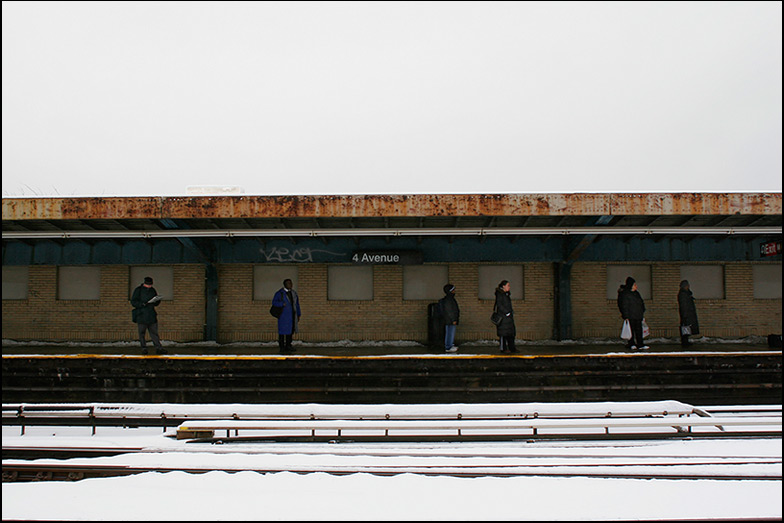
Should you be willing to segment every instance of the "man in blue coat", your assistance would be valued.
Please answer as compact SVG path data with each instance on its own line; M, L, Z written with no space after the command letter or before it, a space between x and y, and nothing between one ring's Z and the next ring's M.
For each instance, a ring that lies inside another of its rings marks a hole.
M272 306L280 308L281 312L277 321L279 346L281 354L293 353L295 350L292 346L293 335L298 331L298 323L301 313L297 292L293 288L292 280L286 279L283 283L283 287L275 293L272 302Z

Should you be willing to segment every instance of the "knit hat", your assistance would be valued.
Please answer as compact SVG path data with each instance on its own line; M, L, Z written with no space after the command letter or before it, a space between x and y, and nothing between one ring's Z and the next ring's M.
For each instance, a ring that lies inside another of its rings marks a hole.
M153 284L153 279L150 277L148 276L144 278L144 284Z
M454 285L450 284L446 284L443 288L444 292L447 294L451 293L454 291L455 287Z

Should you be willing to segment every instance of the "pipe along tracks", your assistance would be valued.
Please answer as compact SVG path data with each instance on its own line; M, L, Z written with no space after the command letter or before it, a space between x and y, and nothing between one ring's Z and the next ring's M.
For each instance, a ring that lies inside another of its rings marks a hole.
M781 439L781 406L733 406L698 409L678 402L642 402L638 403L574 405L562 404L500 405L442 405L437 412L424 412L405 405L348 406L334 405L245 406L250 410L231 416L215 406L214 419L182 420L190 414L183 412L176 432L161 447L23 446L24 435L13 438L15 445L3 445L3 481L79 480L85 478L120 476L149 472L174 472L203 473L212 471L274 473L278 472L393 475L406 473L463 477L496 476L500 477L531 476L646 479L781 480L782 454L715 452L700 456L651 453L651 440L716 438L718 442L745 437L753 448L763 438ZM51 424L58 415L74 416L76 412L28 405L26 410ZM227 454L243 453L242 467L227 461ZM11 425L13 407L4 408L4 425ZM79 405L94 416L103 406ZM134 408L116 408L113 412L134 413ZM116 417L118 427L127 425L127 418ZM26 426L35 425L34 416L26 416ZM183 452L188 454L188 466L181 466ZM146 420L160 421L148 411ZM281 419L281 412L289 412L291 417ZM49 461L46 457L70 458ZM214 431L229 431L225 437Z

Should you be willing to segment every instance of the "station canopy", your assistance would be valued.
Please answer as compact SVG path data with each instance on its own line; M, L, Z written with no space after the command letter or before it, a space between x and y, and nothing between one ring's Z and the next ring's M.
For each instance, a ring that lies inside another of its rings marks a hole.
M546 236L562 234L587 235L666 235L670 236L739 235L766 236L782 234L781 193L579 193L547 194L458 194L251 196L253 195L12 198L2 199L2 240L34 241L39 240L150 238L227 238L415 236Z

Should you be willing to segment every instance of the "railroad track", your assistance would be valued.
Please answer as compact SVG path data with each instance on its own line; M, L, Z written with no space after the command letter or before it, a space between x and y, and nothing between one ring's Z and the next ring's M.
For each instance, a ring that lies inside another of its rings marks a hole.
M82 415L82 421L108 414L117 424L113 431L129 432L126 415L147 416L151 420L160 420L159 405L4 405L3 481L68 481L154 472L163 473L178 471L196 474L209 472L306 473L395 475L399 474L442 475L469 478L531 476L644 479L782 480L781 406L725 406L697 408L673 401L641 403L434 405L424 408L401 405L305 405L197 406L177 405L177 416L167 411L165 418L182 422L177 431L165 435L152 427L146 431L154 433L153 446L108 446L90 445L96 431L78 423L79 443L26 445L38 430L51 436L51 425ZM355 431L371 427L391 432L407 429L447 431L453 435L409 434L404 441L385 434L363 438L357 434L335 437L334 430ZM539 430L531 434L458 434L472 427L477 430ZM287 435L292 429L331 432L318 437ZM281 434L253 436L253 430L283 430ZM196 410L212 419L193 419ZM679 442L701 449L696 454ZM242 466L236 466L236 454L242 454ZM225 437L214 434L215 430L228 432ZM708 446L702 443L708 438L716 441ZM743 438L742 453L735 450ZM593 434L579 434L584 430L594 430ZM571 432L542 434L554 430ZM621 429L632 432L610 434ZM247 436L236 435L238 428Z
M210 466L195 466L191 467L154 465L149 466L110 464L26 463L3 463L3 481L74 481L89 478L104 478L152 472L162 473L181 472L196 474L218 471L233 473L250 471L263 474L289 472L301 474L316 473L343 475L362 473L384 476L410 474L472 478L481 477L511 477L528 476L639 479L728 480L761 480L782 481L781 459L769 458L740 458L730 459L714 458L644 459L630 460L606 459L572 459L577 463L565 464L562 456L558 459L513 460L508 457L502 458L504 463L467 464L463 463L429 464L421 456L418 463L404 464L375 464L367 462L341 465L313 464L308 465L228 467ZM400 460L402 456L387 456L387 460ZM431 457L430 460L443 461L444 457ZM709 473L702 470L710 466ZM513 461L530 461L525 463L517 463ZM460 461L467 458L452 458Z

